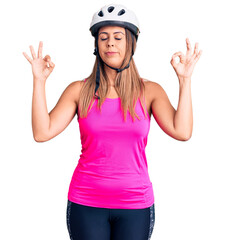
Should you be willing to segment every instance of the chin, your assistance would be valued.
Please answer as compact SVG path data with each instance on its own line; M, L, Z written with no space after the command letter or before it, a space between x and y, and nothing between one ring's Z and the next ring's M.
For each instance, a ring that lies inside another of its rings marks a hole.
M106 64L112 67L116 68L120 68L120 67L122 63L122 62L118 64L118 61L104 61Z

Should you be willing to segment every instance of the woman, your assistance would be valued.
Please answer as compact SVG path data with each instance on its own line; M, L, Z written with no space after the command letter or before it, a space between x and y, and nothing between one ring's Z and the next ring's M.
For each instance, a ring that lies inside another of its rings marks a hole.
M191 77L193 69L201 54L198 50L198 44L195 45L194 53L192 53L190 42L186 39L187 47L186 56L180 52L175 53L172 57L171 63L178 77L180 88L179 101L177 111L173 108L163 88L158 84L140 77L132 57L135 51L137 41L139 34L139 25L136 17L133 12L120 5L110 5L104 7L93 16L90 30L95 39L95 51L96 59L93 71L89 77L83 81L75 81L66 88L55 107L48 113L46 104L45 91L45 82L55 66L48 55L42 58L42 51L43 43L40 41L37 58L32 45L30 48L33 60L25 53L22 53L32 65L34 87L32 107L32 123L34 139L38 142L48 141L63 131L77 113L81 136L82 150L79 161L71 180L68 196L67 215L67 226L71 239L88 240L105 240L109 239L118 240L139 240L150 239L154 225L155 215L153 187L149 177L145 148L150 127L151 113L165 133L178 140L185 141L191 137L193 120L192 114L191 91ZM180 62L176 64L175 57L180 57Z

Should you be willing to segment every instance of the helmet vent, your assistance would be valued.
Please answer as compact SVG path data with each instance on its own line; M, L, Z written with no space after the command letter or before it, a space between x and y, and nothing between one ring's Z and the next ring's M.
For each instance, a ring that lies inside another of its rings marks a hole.
M98 16L103 17L104 15L102 11L101 10L98 14Z
M113 5L112 7L111 5L108 9L108 12L111 13L114 9Z
M124 14L125 12L125 10L123 9L119 11L118 16L120 16Z

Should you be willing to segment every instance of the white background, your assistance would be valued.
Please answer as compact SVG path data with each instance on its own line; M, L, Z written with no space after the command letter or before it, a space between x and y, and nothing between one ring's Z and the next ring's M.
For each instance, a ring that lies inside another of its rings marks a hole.
M47 240L52 239L56 240L69 239L66 223L66 207L69 184L81 152L79 127L76 116L67 128L60 134L48 142L38 143L33 140L31 121L31 109L33 85L31 66L22 53L24 51L31 56L29 45L33 45L37 53L39 41L43 41L43 56L49 54L56 66L46 83L46 93L48 112L54 107L63 91L71 82L84 79L91 73L95 57L92 53L94 49L94 39L88 30L93 14L103 6L112 1L80 1L14 0L1 3L0 74L1 143L0 180L1 185L0 212L0 239ZM138 1L122 0L113 2L123 4L135 12L140 22L141 32L134 57L140 76L156 82L164 88L173 106L177 108L179 93L178 79L170 63L172 54L178 51L186 52L185 38L189 37L193 48L196 41L203 53L194 70L192 78L192 95L194 119L193 137L187 142L178 141L166 135L152 118L146 153L150 178L153 184L155 198L156 222L151 240L191 240L208 239L225 240L224 226L225 204L224 183L224 163L225 159L224 148L225 121L224 110L224 44L225 40L224 27L224 6L222 1L178 0Z

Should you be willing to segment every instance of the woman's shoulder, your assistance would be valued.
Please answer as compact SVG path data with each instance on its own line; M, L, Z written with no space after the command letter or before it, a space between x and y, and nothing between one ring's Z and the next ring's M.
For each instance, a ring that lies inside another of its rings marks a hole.
M143 78L142 79L144 83L146 88L148 88L148 92L149 91L151 90L152 92L153 88L157 88L161 87L160 84L157 83L153 81Z
M162 91L163 93L164 91L160 84L150 80L142 78L145 85L145 91L147 98L150 98L150 102L155 98L160 95L161 95Z
M84 80L78 80L74 81L70 83L69 84L66 88L65 91L69 92L76 103L78 103L81 89L84 83Z
M68 88L75 92L80 92L81 89L83 85L84 81L85 80L77 80L72 82L66 87Z
M81 80L76 80L70 83L69 85L73 86L77 86L81 85L82 86L85 81L85 79Z

